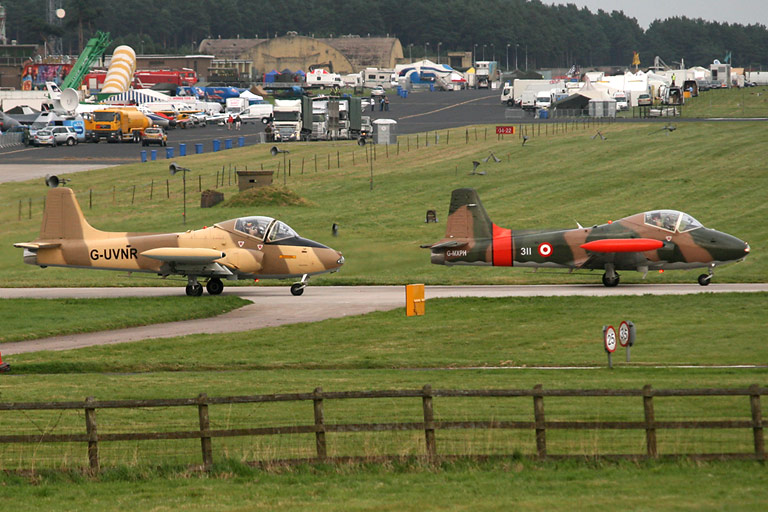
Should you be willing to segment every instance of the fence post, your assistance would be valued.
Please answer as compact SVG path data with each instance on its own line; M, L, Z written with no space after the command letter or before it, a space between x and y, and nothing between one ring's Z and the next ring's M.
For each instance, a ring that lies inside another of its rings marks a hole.
M323 406L322 387L317 387L314 391L314 396L313 400L314 408L314 415L316 430L316 449L318 459L323 460L327 458L327 448L325 435Z
M758 460L765 460L766 458L765 454L764 435L762 424L762 417L761 408L759 387L757 384L753 384L750 388L750 399L752 418L755 453Z
M643 397L645 421L646 434L647 456L655 458L658 457L657 446L655 422L655 417L653 401L653 394L651 385L645 385L643 388Z
M427 455L430 460L434 460L436 456L436 446L432 397L432 390L430 385L425 385L422 390L423 396L423 411L426 446Z
M536 438L537 454L539 458L545 458L547 454L546 443L546 437L545 420L543 399L543 395L534 393L534 414ZM539 392L543 389L541 384L534 385L534 392Z
M209 416L206 393L201 393L198 397L198 401L199 423L201 435L201 444L203 463L205 469L209 469L212 465L212 443L209 431L210 427Z
M94 397L87 397L85 410L86 430L88 438L88 451L89 465L92 472L97 473L99 469L98 438L96 419L95 415L97 411L92 407L87 406L94 401Z

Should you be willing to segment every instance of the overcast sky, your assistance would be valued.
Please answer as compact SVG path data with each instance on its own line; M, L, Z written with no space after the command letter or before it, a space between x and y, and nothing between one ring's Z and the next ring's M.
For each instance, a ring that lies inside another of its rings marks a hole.
M768 26L768 0L634 0L630 1L624 0L543 0L543 3L554 4L574 4L580 7L586 7L595 14L599 8L609 12L616 10L622 11L628 16L636 19L643 29L647 29L650 23L655 19L663 19L675 16L685 16L689 18L701 18L711 21L738 23L746 25L757 23Z

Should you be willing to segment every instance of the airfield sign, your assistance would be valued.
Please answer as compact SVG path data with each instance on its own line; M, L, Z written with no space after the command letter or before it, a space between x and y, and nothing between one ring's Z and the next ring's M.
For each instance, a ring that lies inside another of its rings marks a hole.
M496 126L496 134L499 135L514 135L515 131L515 127L513 126Z

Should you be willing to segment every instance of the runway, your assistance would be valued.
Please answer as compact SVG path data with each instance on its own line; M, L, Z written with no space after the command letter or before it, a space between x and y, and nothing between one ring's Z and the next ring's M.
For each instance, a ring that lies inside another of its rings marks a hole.
M254 303L218 317L145 326L0 344L2 355L9 355L47 350L67 350L93 346L206 333L213 334L248 331L262 328L334 318L395 309L405 305L404 286L309 286L301 297L292 296L287 287L269 287L250 286L226 288L224 293L239 296ZM695 284L638 284L607 288L600 285L434 286L426 286L425 293L427 299L447 297L487 297L604 296L677 295L701 293L752 292L768 292L768 283L724 284L714 283L706 287ZM0 298L75 298L148 297L182 295L183 288L159 287L139 287L131 288L0 288Z

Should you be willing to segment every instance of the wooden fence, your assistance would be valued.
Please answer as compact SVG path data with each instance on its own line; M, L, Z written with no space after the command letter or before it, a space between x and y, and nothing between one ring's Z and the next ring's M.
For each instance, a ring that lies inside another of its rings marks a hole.
M610 455L622 458L656 458L661 456L657 446L657 432L664 429L752 429L754 451L737 453L679 454L662 454L666 456L702 458L735 458L765 460L764 423L761 411L761 396L768 394L768 388L753 385L748 388L726 389L653 389L649 384L641 389L550 390L538 385L532 389L488 390L434 390L428 384L419 390L401 390L324 392L318 387L311 393L299 393L222 397L212 397L202 394L195 398L139 400L95 400L91 398L78 402L0 403L1 415L9 411L84 410L85 433L71 434L0 435L0 443L86 443L90 470L99 471L99 445L106 442L175 439L200 439L203 467L208 468L214 463L213 439L227 437L308 434L314 433L316 461L328 460L326 434L333 433L400 431L423 431L425 438L425 456L431 460L440 457L435 432L443 430L482 429L531 430L535 432L535 458L548 458L547 433L551 430L639 430L645 432L645 453ZM209 405L284 402L312 401L314 422L301 425L210 430ZM160 408L197 407L199 424L196 429L165 432L132 432L99 434L96 411L100 409ZM642 397L644 421L548 421L545 415L544 397ZM434 421L434 402L437 397L482 398L532 397L532 421ZM424 421L380 423L325 423L323 402L331 400L376 399L421 399ZM662 397L712 397L743 396L749 399L751 418L731 420L656 421L654 411L655 399ZM564 454L557 457L583 457L584 454Z

